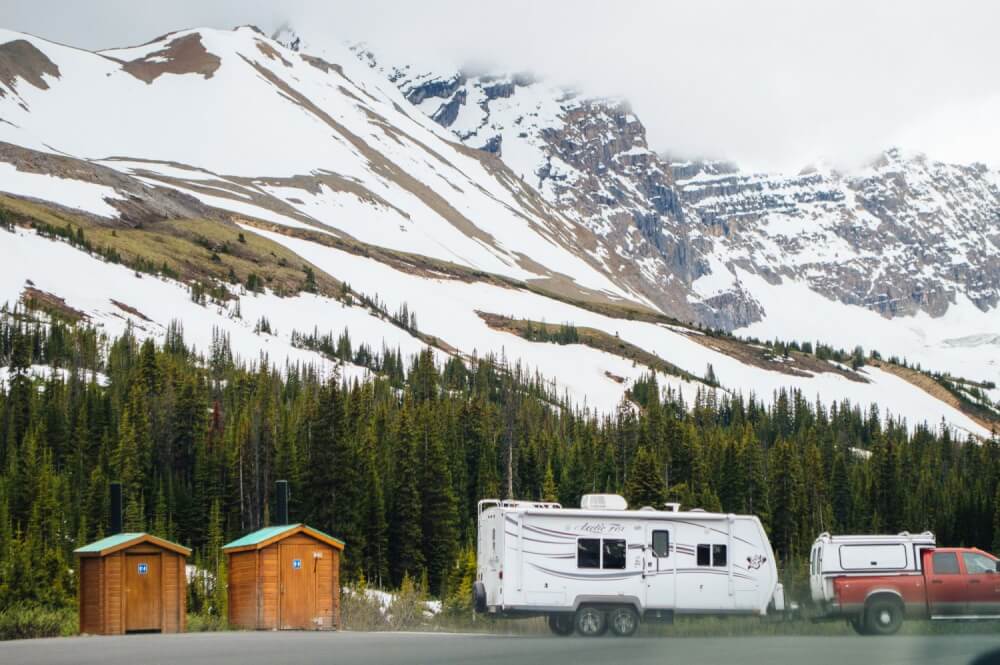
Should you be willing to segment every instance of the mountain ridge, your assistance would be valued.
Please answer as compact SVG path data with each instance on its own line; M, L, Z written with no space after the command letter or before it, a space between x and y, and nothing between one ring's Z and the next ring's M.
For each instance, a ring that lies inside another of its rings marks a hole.
M494 354L521 362L567 391L573 403L609 412L621 406L632 383L656 370L665 388L690 393L712 389L772 396L789 387L863 405L877 404L916 423L938 418L983 437L988 429L958 409L873 366L856 382L829 361L715 336L682 324L687 310L645 295L657 280L642 252L675 247L669 236L658 246L638 229L621 237L635 239L635 254L618 254L603 236L522 178L498 156L469 146L414 108L399 89L348 51L294 52L246 27L232 31L187 29L140 46L89 53L8 32L0 33L0 45L26 39L58 69L59 75L40 73L43 89L17 78L0 99L1 188L16 198L0 204L15 213L20 229L3 241L22 256L5 270L0 302L17 303L29 285L115 332L128 323L154 336L163 336L176 316L184 318L190 340L207 349L217 329L231 336L245 358L265 350L275 359L331 363L313 349L296 346L312 331L347 331L373 345L398 345L409 353L431 346L439 359ZM591 344L560 344L489 326L482 313L499 319L572 325L589 332ZM621 160L620 186L631 193L627 177L652 165L662 182L677 187L646 147ZM944 369L959 377L990 378L967 372L967 347L948 350L959 361ZM57 251L39 235L67 233L72 232L73 252ZM622 110L621 135L639 132L641 125ZM695 227L690 246L709 247L707 234ZM409 311L420 325L392 323L397 313ZM61 268L37 269L56 257L82 279ZM145 293L157 293L169 307L147 305ZM75 105L84 96L95 101L78 116ZM77 122L90 122L85 135L72 130ZM363 376L366 369L343 367L350 376Z

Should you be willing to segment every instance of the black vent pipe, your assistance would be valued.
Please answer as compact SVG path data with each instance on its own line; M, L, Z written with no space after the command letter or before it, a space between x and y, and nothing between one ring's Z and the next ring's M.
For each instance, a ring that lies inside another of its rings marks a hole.
M118 482L112 482L110 485L110 514L109 535L115 535L120 534L123 530L122 490L122 485Z
M276 524L281 525L285 525L289 524L288 499L289 501L288 480L277 480L276 511Z

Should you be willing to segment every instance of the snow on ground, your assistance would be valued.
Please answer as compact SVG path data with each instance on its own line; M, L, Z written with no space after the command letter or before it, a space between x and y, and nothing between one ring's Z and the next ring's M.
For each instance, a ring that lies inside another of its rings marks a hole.
M265 353L272 364L281 367L288 363L314 364L326 375L336 370L345 378L363 378L368 370L351 364L340 366L317 353L291 346L292 331L339 335L346 327L355 345L364 340L376 353L384 345L392 349L399 348L405 358L425 348L423 343L389 322L376 318L360 307L351 307L334 300L310 294L281 298L269 293L240 296L241 319L231 318L234 307L202 306L191 301L186 285L148 275L139 276L124 266L104 262L61 242L45 239L30 231L18 229L15 233L0 230L0 245L4 250L4 260L0 262L0 303L15 304L29 279L36 288L65 299L67 305L81 311L111 336L122 335L130 321L138 337L162 338L170 322L176 318L183 323L185 340L202 354L209 351L215 326L229 335L233 354L248 362L255 362ZM267 318L275 334L256 334L253 329L262 316ZM135 308L153 323L127 313L113 304L111 298Z
M311 214L321 211L324 222L381 245L427 255L519 279L539 278L536 265L566 275L582 286L624 298L632 295L559 241L556 234L573 235L568 220L550 220L518 201L518 182L503 183L480 159L445 138L445 132L422 114L404 112L407 102L394 86L346 52L335 54L342 68L325 71L246 27L232 31L194 30L176 32L153 44L96 54L55 44L29 35L0 30L0 41L26 39L59 66L60 77L46 77L47 90L19 80L16 95L0 96L0 114L5 119L4 134L13 143L37 147L40 136L49 148L127 172L143 167L142 160L175 165L168 168L145 165L170 176L203 181L205 172L251 179L260 186L271 178L333 174L372 196L342 192L293 190ZM162 49L177 39L195 36L220 65L209 75L163 73L148 83L128 73L116 59L132 59ZM236 201L221 206L270 219L269 215L250 211ZM402 211L398 219L386 218L386 204ZM281 140L275 142L268 128L280 128ZM61 202L61 193L50 191L46 199ZM196 197L218 204L204 194Z
M33 378L47 379L55 374L65 381L69 379L70 371L64 368L55 368L48 365L32 365L28 368L27 375ZM92 380L96 381L99 385L108 385L109 380L107 376L100 372L86 371L81 371L80 375L80 379L86 382ZM9 367L4 366L0 366L0 387L4 387L10 379L11 373Z
M874 403L914 425L926 421L935 426L942 418L964 431L985 435L990 434L968 417L895 376L870 367L864 370L871 383L853 382L834 372L801 378L751 366L706 347L667 326L610 318L532 293L485 284L439 279L429 279L401 272L375 261L307 241L251 229L285 246L332 275L361 286L366 293L378 293L392 312L405 301L417 317L419 330L439 338L467 354L492 352L520 360L546 377L556 379L577 404L586 403L604 412L615 409L630 381L649 371L643 366L633 367L631 361L581 345L538 344L487 327L475 310L551 323L569 322L606 331L651 352L700 377L710 363L724 388L770 400L776 390L785 387L801 389L809 397L816 396L826 403L847 399L863 408ZM662 383L681 389L690 397L695 387L672 376L660 378ZM627 379L623 385L608 377L605 372Z
M0 161L0 192L56 202L63 206L76 209L104 217L117 218L119 212L104 199L121 199L124 198L111 187L73 179L63 178L47 174L20 171L12 164Z
M906 358L910 364L920 363L923 369L946 372L963 378L1000 382L1000 309L983 312L961 294L943 317L934 318L923 312L915 316L886 319L874 311L833 301L813 291L805 284L788 279L777 285L772 285L759 276L737 269L738 276L744 286L763 305L764 319L733 332L738 335L768 339L819 341L849 350L861 342L867 350L876 349L885 357Z

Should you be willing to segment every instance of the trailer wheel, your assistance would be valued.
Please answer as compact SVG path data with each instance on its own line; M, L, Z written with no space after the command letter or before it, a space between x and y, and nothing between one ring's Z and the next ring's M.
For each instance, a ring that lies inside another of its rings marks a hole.
M603 611L595 607L583 607L576 611L575 620L575 626L578 633L583 636L590 637L596 637L604 634L607 629L606 615Z
M548 625L552 633L559 636L568 636L573 634L575 626L574 623L574 614L559 613L557 614L549 614L547 620Z
M611 610L608 615L608 623L613 634L620 637L627 637L631 636L637 631L639 624L639 616L632 607L622 606Z
M903 622L903 609L899 601L884 598L871 601L866 608L865 617L865 624L868 634L885 636L894 634L899 630Z
M847 622L858 635L864 636L869 634L867 630L863 616L853 616L847 619Z

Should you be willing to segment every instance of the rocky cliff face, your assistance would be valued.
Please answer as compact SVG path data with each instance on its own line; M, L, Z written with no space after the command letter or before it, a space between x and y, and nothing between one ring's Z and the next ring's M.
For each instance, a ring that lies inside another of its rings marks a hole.
M789 279L802 282L829 299L873 310L886 317L925 313L939 317L964 296L983 311L998 306L1000 271L1000 174L980 165L950 165L891 149L858 172L841 173L825 168L810 168L796 174L755 174L723 162L676 162L656 154L648 148L644 126L623 100L594 99L523 76L475 76L458 72L442 75L417 71L412 67L385 67L369 51L357 50L362 59L383 70L414 105L471 146L498 154L516 173L604 240L604 250L638 267L636 288L665 310L677 316L728 329L739 328L768 315L740 282L740 271L760 275L773 284Z
M361 58L387 75L413 104L470 146L497 154L512 170L567 215L587 227L602 240L601 253L635 269L627 278L631 286L651 301L676 317L732 329L760 317L754 302L736 285L714 303L708 303L692 289L693 282L711 270L707 256L714 244L702 230L697 218L687 219L670 165L649 148L644 127L625 101L614 99L594 99L536 80L527 75L477 76L459 72L440 75L416 71L410 67L384 67L369 50L357 49Z
M906 155L895 149L887 151L865 169L847 174L825 169L810 169L793 176L745 174L725 165L684 163L671 166L683 206L716 236L715 253L720 263L766 276L771 282L786 277L806 282L814 290L834 300L871 309L887 317L925 313L940 317L963 295L983 311L998 306L1000 278L1000 177L981 165L953 165L932 161L921 155Z

